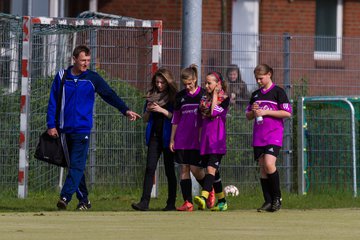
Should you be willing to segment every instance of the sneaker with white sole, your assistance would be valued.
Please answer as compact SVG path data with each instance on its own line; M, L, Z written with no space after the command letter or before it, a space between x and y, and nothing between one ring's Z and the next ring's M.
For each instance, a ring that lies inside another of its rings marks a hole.
M90 201L89 200L86 202L79 202L79 204L77 206L76 210L83 211L89 210L92 206Z

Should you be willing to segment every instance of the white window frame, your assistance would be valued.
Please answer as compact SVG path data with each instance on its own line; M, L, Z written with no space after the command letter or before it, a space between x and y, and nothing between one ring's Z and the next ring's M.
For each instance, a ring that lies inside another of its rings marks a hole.
M337 16L336 23L337 21L336 32L336 51L315 51L314 54L314 59L317 60L341 60L342 58L342 47L343 27L343 0L337 0Z

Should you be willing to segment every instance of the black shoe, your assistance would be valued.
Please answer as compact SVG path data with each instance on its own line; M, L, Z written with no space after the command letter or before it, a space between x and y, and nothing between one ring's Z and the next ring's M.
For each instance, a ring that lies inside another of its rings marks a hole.
M175 205L165 205L167 206L163 208L162 211L176 211L176 209Z
M89 200L86 202L79 202L79 203L76 208L76 210L83 211L89 210L92 206L90 201Z
M147 211L149 209L148 206L147 207L144 203L140 202L138 203L132 203L131 205L134 210L143 211Z
M270 203L264 202L262 206L256 210L259 212L263 212L267 211L267 212L271 211L272 207L272 204Z
M63 198L60 198L57 204L58 211L59 210L66 210L68 202L67 204L67 201L65 197L61 197Z
M275 212L280 210L281 208L282 203L282 199L279 197L274 197L276 198L272 201L271 208L271 212Z

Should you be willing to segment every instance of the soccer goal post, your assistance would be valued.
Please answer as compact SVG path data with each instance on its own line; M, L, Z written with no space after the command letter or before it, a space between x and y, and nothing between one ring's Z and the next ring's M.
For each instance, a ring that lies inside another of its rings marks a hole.
M91 69L97 71L134 111L142 112L145 92L149 86L152 76L158 68L161 62L162 36L162 21L154 20L141 20L124 17L110 18L105 17L88 19L35 17L25 16L23 22L22 61L20 131L20 139L18 181L18 198L25 198L29 191L46 190L56 188L59 180L59 169L36 160L33 156L38 137L46 128L46 114L48 98L51 85L56 72L71 65L73 47L83 44L90 46L92 61ZM87 181L90 185L97 184L101 185L130 186L136 184L144 168L144 122L130 123L113 108L97 98L94 110L94 121L87 167Z
M342 192L351 191L356 198L357 194L357 190L358 182L357 173L359 169L359 151L358 147L359 141L360 97L334 96L319 96L317 97L300 97L298 103L298 189L300 194L307 194L308 192L317 193L321 192L328 193Z

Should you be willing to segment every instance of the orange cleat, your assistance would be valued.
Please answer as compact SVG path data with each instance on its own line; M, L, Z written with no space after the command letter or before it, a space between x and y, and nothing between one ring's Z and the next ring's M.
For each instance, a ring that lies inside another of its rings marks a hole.
M177 208L177 211L193 211L193 204L188 201L185 201L183 205L182 206Z
M215 192L213 187L212 189L209 193L209 195L207 199L206 200L206 205L208 209L210 209L214 207L215 203Z

